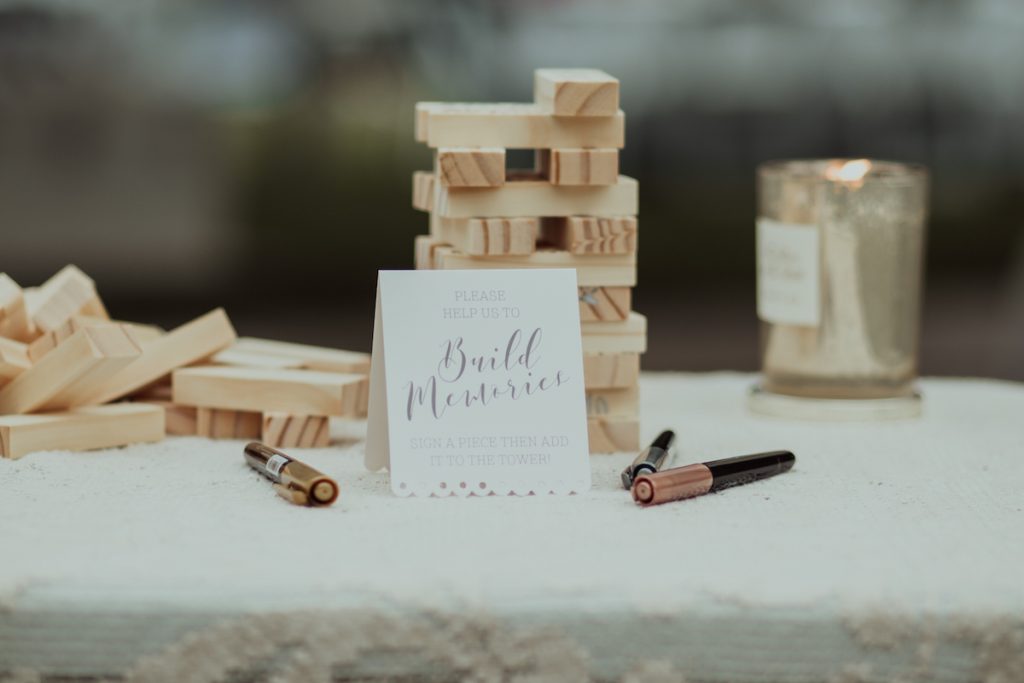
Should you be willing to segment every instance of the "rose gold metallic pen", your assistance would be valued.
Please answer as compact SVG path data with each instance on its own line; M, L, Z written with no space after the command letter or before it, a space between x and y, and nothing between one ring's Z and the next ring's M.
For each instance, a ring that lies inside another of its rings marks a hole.
M790 470L795 462L794 453L787 451L772 451L700 463L637 476L631 490L633 498L639 505L648 506L697 496L729 487L748 483Z
M335 481L311 467L279 451L259 442L251 442L245 446L244 455L248 464L273 482L274 489L281 496L287 500L298 505L321 506L329 505L337 499L339 490Z

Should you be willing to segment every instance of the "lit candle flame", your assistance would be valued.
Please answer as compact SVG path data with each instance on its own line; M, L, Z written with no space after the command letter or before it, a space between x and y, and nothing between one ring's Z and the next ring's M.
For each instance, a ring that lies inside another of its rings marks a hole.
M846 182L855 185L860 185L864 178L871 168L871 162L867 159L857 159L847 161L839 165L832 165L827 168L824 175L830 180Z

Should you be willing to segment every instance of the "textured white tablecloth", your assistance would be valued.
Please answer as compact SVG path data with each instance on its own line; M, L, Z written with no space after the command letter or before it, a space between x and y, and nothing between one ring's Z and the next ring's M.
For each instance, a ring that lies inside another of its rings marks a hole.
M636 508L617 480L630 455L593 456L594 489L585 496L401 500L389 494L385 474L362 469L362 423L334 424L339 441L329 449L304 451L299 457L339 479L343 495L332 509L291 507L242 462L241 442L183 438L106 452L37 454L0 464L0 679L93 675L141 680L243 680L271 674L281 680L358 680L417 672L493 681L538 676L549 680L718 681L770 683L892 681L1024 682L1024 385L986 381L926 379L923 419L888 423L808 423L752 416L744 406L750 375L659 375L642 378L643 438L670 426L679 432L680 463L783 448L799 458L792 473L713 495L647 509Z

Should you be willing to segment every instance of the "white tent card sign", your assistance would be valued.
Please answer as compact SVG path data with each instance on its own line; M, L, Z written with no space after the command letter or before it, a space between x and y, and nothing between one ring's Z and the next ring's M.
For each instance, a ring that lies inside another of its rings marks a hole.
M570 269L537 270L383 271L379 273L371 369L366 463L369 470L390 469L392 491L399 496L582 493L591 486L576 273Z

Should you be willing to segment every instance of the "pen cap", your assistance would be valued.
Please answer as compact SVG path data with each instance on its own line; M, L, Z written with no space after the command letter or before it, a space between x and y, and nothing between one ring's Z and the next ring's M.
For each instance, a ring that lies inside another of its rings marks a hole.
M702 495L712 490L713 477L709 469L703 464L695 464L650 474L643 474L637 477L631 490L634 500L641 505L654 505L670 501Z
M335 482L320 472L301 462L293 460L285 466L282 473L291 488L300 488L308 494L309 504L318 505L328 505L338 498L338 489Z

